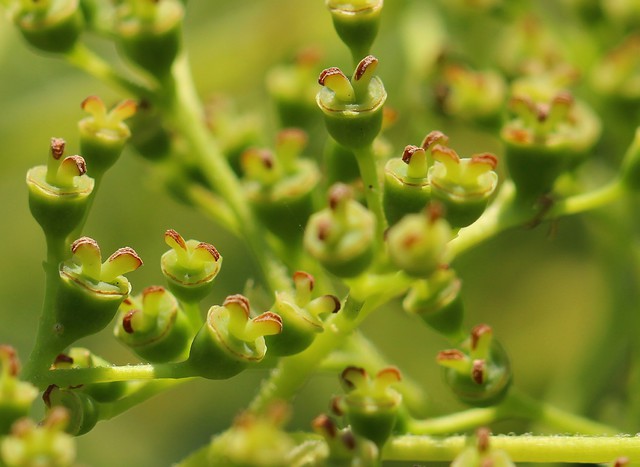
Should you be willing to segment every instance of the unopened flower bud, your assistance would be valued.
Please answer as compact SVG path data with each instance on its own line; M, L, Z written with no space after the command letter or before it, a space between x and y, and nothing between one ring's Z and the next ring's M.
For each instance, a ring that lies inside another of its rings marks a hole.
M90 431L94 428L99 419L99 406L94 399L80 388L69 389L64 389L54 385L50 385L44 392L43 397L46 406L50 409L62 407L67 410L69 416L69 420L65 429L69 434L77 436L84 434Z
M331 14L335 30L343 42L350 50L355 63L368 54L378 32L381 12L383 7L383 0L326 0L326 4Z

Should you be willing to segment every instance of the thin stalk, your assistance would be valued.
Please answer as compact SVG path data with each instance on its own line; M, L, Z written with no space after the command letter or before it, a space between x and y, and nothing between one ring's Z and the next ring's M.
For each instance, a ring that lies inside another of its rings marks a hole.
M199 304L196 302L181 302L180 305L186 316L191 326L191 328L194 334L198 332L202 326L204 322Z
M382 245L384 232L388 226L384 213L382 202L382 197L380 181L378 177L378 172L372 145L370 145L365 148L354 151L360 173L364 186L366 200L368 209L372 211L376 219L376 240L379 247Z

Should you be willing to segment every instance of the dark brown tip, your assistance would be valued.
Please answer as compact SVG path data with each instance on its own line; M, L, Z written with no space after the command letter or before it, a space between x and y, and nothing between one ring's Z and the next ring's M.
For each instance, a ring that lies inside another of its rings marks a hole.
M402 161L407 164L409 164L413 156L416 152L416 151L420 151L424 149L423 148L413 145L407 145L404 149L402 157Z
M344 412L341 404L342 396L333 396L330 402L330 409L332 413L338 416L340 416L344 415Z
M491 166L492 170L496 168L498 163L498 158L494 154L488 153L484 153L480 154L476 154L471 157L471 161L474 163L480 163L487 164Z
M212 245L207 243L201 242L196 247L196 249L203 249L207 251L213 257L216 262L220 259L220 255L216 248Z
M61 363L66 364L73 364L74 361L73 358L68 355L62 353L57 355L54 361L54 366L56 366Z
M149 294L158 293L162 293L166 291L164 287L156 285L152 285L145 288L142 292L143 297Z
M223 306L226 306L230 304L236 304L240 306L243 310L248 318L250 315L250 304L248 298L240 294L236 294L227 296L223 303Z
M309 287L310 291L313 291L315 284L315 278L310 274L304 271L298 271L294 272L293 277L294 282L297 282L301 280L308 280L309 284Z
M486 366L486 362L483 359L473 360L472 372L471 373L471 377L474 382L479 385L483 384L484 380Z
M438 361L453 360L464 360L465 356L463 352L457 349L448 349L439 352L436 358Z
M318 83L323 86L325 85L325 81L327 77L335 75L341 75L346 77L342 71L339 68L335 67L331 67L322 71L318 79Z
M334 309L333 307L332 313L337 313L341 308L341 303L337 296L328 294L330 295L324 295L327 297L333 300L334 304Z
M448 142L448 137L443 133L437 130L434 130L427 134L422 143L421 146L423 149L428 150L432 146L438 142L445 144Z
M47 407L50 408L51 406L51 402L50 398L51 394L54 389L58 388L58 386L52 384L47 387L43 393L42 398L42 399Z
M51 139L51 153L54 159L59 160L62 156L64 152L66 143L64 139L60 138L55 138L55 137Z
M378 63L378 59L372 55L368 55L368 56L362 59L357 66L354 75L354 79L357 81L361 79L361 78L369 67Z
M474 327L471 332L471 347L474 351L477 348L478 342L481 336L488 333L493 333L492 329L489 325L485 324L479 324Z
M312 427L315 432L320 434L328 439L334 439L337 435L338 431L335 423L330 417L325 414L321 414L315 418L312 422Z
M339 204L343 201L351 198L351 189L346 184L338 183L329 188L329 193L328 200L330 209L335 210Z
M132 322L133 315L139 312L141 310L135 309L134 309L130 311L123 317L122 324L123 328L128 334L132 334L136 331L133 329Z
M476 430L477 446L479 452L483 453L488 451L490 446L490 430L486 427L481 427Z
M78 239L73 242L71 246L71 252L74 253L82 246L87 245L89 245L93 247L99 251L99 247L97 242L93 239L85 236Z
M76 168L78 175L83 175L87 173L86 163L83 157L79 155L74 155L66 157L65 160L72 160L76 167Z
M351 451L355 450L356 446L356 439L354 435L351 431L347 431L342 434L341 439L344 446L350 451Z
M183 238L178 232L173 229L169 229L164 233L165 238L169 237L175 241L180 247L186 250L186 244Z
M353 389L356 387L351 379L351 375L358 374L365 378L367 377L367 373L365 369L360 367L352 366L348 366L350 367L345 368L341 374L340 378L348 388Z

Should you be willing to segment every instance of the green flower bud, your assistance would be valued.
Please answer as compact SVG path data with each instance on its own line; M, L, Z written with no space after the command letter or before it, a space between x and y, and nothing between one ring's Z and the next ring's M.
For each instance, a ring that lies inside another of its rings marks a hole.
M513 97L510 102L510 108L515 117L502 127L501 136L506 145L507 166L518 191L518 195L527 198L538 197L551 191L558 176L564 172L573 169L583 160L597 140L600 134L600 123L598 117L585 105L576 101L568 92L561 92L546 100L535 101L527 96Z
M455 151L437 144L432 150L434 164L429 170L429 178L431 186L431 198L441 203L445 210L445 217L452 227L457 228L465 227L476 221L484 211L498 184L498 177L494 170L497 164L497 158L492 154L487 153L474 155L468 159L461 159Z
M130 129L131 134L130 143L141 156L151 161L158 161L166 158L170 154L172 144L171 137L168 130L164 126L163 118L157 108L152 104L145 100L140 100L136 106L136 112L129 121L127 125Z
M246 412L239 415L235 420L232 427L213 439L208 450L207 465L225 467L283 467L292 465L291 456L295 452L296 444L290 435L281 428L290 417L290 408L283 403L273 403L264 414L257 414Z
M421 212L431 199L431 188L429 183L428 172L429 168L433 163L432 149L437 143L446 144L449 138L439 131L432 131L425 138L421 147L410 145L405 147L402 157L390 159L385 166L384 181L384 191L383 204L386 217L390 225L396 224L405 214Z
M374 140L379 133L382 126L383 113L382 111L387 95L381 80L373 74L377 68L378 60L370 55L360 61L350 81L338 68L325 69L321 74L318 81L323 87L317 95L316 102L323 112L327 128L331 136L341 145L351 149L360 149L368 147Z
M430 207L421 213L406 215L396 224L389 229L386 240L390 257L393 263L408 274L416 277L425 278L437 271L444 261L447 244L452 237L451 229L447 221L441 217L441 211L437 205L430 205Z
M515 467L515 465L510 459L506 452L491 448L490 443L490 434L487 428L481 428L476 431L475 439L470 440L475 443L467 447L455 458L450 467L484 467L488 466L499 467Z
M320 53L315 49L307 49L302 51L296 56L294 63L275 67L268 72L266 79L267 90L275 104L277 113L282 127L298 127L308 129L315 126L318 119L317 108L315 102L315 98L317 91L314 81L316 66L320 59Z
M112 110L108 112L102 100L96 96L91 96L82 101L82 109L91 115L79 121L80 143L81 150L94 176L100 176L116 162L131 134L130 129L122 122L135 114L137 105L133 100L125 100L116 105Z
M131 285L123 274L133 271L142 265L142 261L133 249L127 247L117 250L103 263L99 246L95 240L83 236L71 245L72 258L61 265L59 273L62 283L57 298L55 309L56 325L54 330L63 348L81 338L96 333L108 325L115 315L120 305L130 292Z
M79 0L22 0L13 14L13 20L28 43L34 47L45 52L56 53L65 53L70 51L76 43L84 27L83 17L79 5Z
M33 167L27 172L26 181L29 191L29 205L32 214L43 230L46 236L50 236L63 240L74 230L83 219L94 184L94 180L86 175L86 166L83 158L77 155L73 156L63 157L65 145L65 141L59 138L52 138L50 155L47 165Z
M326 415L322 414L315 418L312 422L313 431L324 438L329 450L325 465L328 467L341 467L347 465L365 467L373 467L379 464L379 451L376 444L364 438L356 437L350 427L339 429L334 421Z
M345 415L354 433L372 441L380 450L390 436L396 421L397 413L402 400L400 393L393 389L391 385L400 381L401 377L399 370L391 367L379 371L372 379L364 369L356 367L348 367L342 373L340 378L343 386L348 393L335 399L332 405L335 412L339 415Z
M88 433L97 423L99 419L99 406L92 397L78 388L74 389L62 389L52 384L44 391L43 398L46 406L50 409L62 407L68 412L69 419L65 429L67 433L77 436Z
M640 190L640 126L636 130L633 141L627 150L622 163L621 172L622 181L627 187L635 191Z
M416 281L411 287L402 304L405 311L417 315L429 326L453 341L459 341L464 334L462 327L464 314L464 307L460 296L461 282L452 269L448 268L441 268L429 277L429 279Z
M332 295L325 295L312 299L312 293L314 286L314 277L305 272L299 271L294 273L293 280L296 288L294 292L283 291L277 292L275 302L271 310L282 318L283 326L282 332L265 338L270 355L292 355L300 352L311 344L317 334L323 331L324 326L320 316L339 311L341 305L339 299Z
M7 345L0 345L0 438L10 432L11 425L17 420L28 415L33 401L38 396L38 390L29 383L20 381L17 376L19 372L20 364L14 348Z
M440 352L437 357L437 363L443 367L445 380L459 399L468 404L481 407L494 405L500 402L506 396L512 380L509 361L506 352L493 338L493 330L487 325L481 324L473 328L470 338L461 344L462 350L453 349Z
M165 232L165 243L172 248L161 256L161 268L171 292L180 300L191 303L198 302L208 295L212 289L214 280L220 270L222 257L213 245L193 240L185 241L181 235L174 230L170 229Z
M302 236L304 226L313 211L313 191L320 179L320 173L315 163L309 160L302 160L298 158L307 140L307 135L303 131L295 129L286 129L279 133L275 155L269 151L252 148L245 151L241 158L241 164L245 177L245 193L255 212L269 230L284 241L291 242L299 242Z
M352 198L352 192L346 185L337 184L330 188L329 197L329 207L311 216L305 230L304 239L304 246L308 253L319 261L329 271L339 277L355 277L364 271L370 264L373 258L373 247L375 218L372 213Z
M56 407L49 412L43 422L38 425L26 417L18 421L13 425L11 434L0 441L0 458L7 467L41 466L69 467L74 464L76 455L75 442L72 436L64 432L69 420L68 412L63 407Z
M184 6L179 0L124 0L118 10L118 20L116 26L120 46L125 56L141 68L157 78L162 79L166 78L179 52L181 44L181 28L184 15Z
M53 369L91 368L106 367L112 366L111 363L90 352L88 349L80 347L73 347L63 354L59 354L56 358L53 365ZM95 383L83 384L81 390L98 402L111 402L116 400L124 395L130 383L122 381L115 382Z
M243 295L233 295L226 298L222 306L214 306L209 309L205 323L193 341L187 363L193 369L196 374L209 379L224 379L229 378L239 373L249 365L260 362L265 356L267 349L264 336L276 334L282 331L282 319L274 313L266 312L254 318L250 318L250 308L248 300Z
M192 337L188 318L180 307L177 300L170 292L159 286L152 286L144 289L138 297L129 297L121 304L114 332L115 336L125 345L146 361L163 363L179 359L186 356Z
M383 0L326 0L326 4L331 14L335 30L341 39L350 50L355 63L368 54L379 30L380 17L383 5Z

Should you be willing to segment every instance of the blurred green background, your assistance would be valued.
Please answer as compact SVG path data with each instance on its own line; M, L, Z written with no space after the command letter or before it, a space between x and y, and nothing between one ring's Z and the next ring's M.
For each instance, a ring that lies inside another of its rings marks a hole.
M590 223L573 217L532 230L521 229L505 233L461 258L455 266L463 280L468 324L489 323L512 357L516 384L530 394L556 401L569 408L572 396L562 389L571 375L574 361L589 351L611 309L612 297L602 260L606 253L593 246ZM42 298L44 245L42 233L29 215L24 177L28 168L44 162L50 137L65 137L69 154L77 151L76 123L83 115L79 103L90 94L99 94L108 102L116 101L118 94L54 58L41 56L28 49L7 20L0 22L0 217L0 341L15 345L25 360L32 345ZM241 111L261 111L272 119L273 111L264 88L264 74L276 64L288 62L301 47L316 46L325 51L317 70L336 65L349 69L350 56L337 40L322 0L253 0L234 2L218 0L192 0L189 4L185 32L197 86L203 97L222 92L234 96ZM135 248L145 261L145 267L129 276L136 292L148 285L160 283L159 256L164 251L163 232L172 227L187 237L214 243L226 259L211 304L228 294L240 292L253 272L242 245L200 214L169 197L147 163L129 150L106 178L84 233L97 239L106 255L123 245ZM111 421L99 424L91 433L78 439L79 460L88 466L163 466L180 460L229 425L235 415L251 398L266 373L250 372L223 382L201 381L184 384ZM364 325L364 330L392 362L423 386L435 413L461 408L443 386L433 358L438 350L448 347L445 341L394 306L377 311ZM382 62L378 72L388 86L390 104L402 109L404 94L395 64L401 59L398 18L408 1L390 0L374 52ZM307 429L312 418L327 408L330 395L339 389L335 375L315 376L295 400L292 428ZM501 150L496 138L434 118L430 122L452 133L452 146L462 154ZM136 360L112 338L109 329L81 343L107 359L122 364ZM396 154L407 144L416 144L435 126L389 133ZM418 100L411 112L427 114L433 111ZM107 55L114 52L99 41L95 45ZM504 424L504 430L519 429L519 425ZM272 141L272 135L266 134L266 145Z

